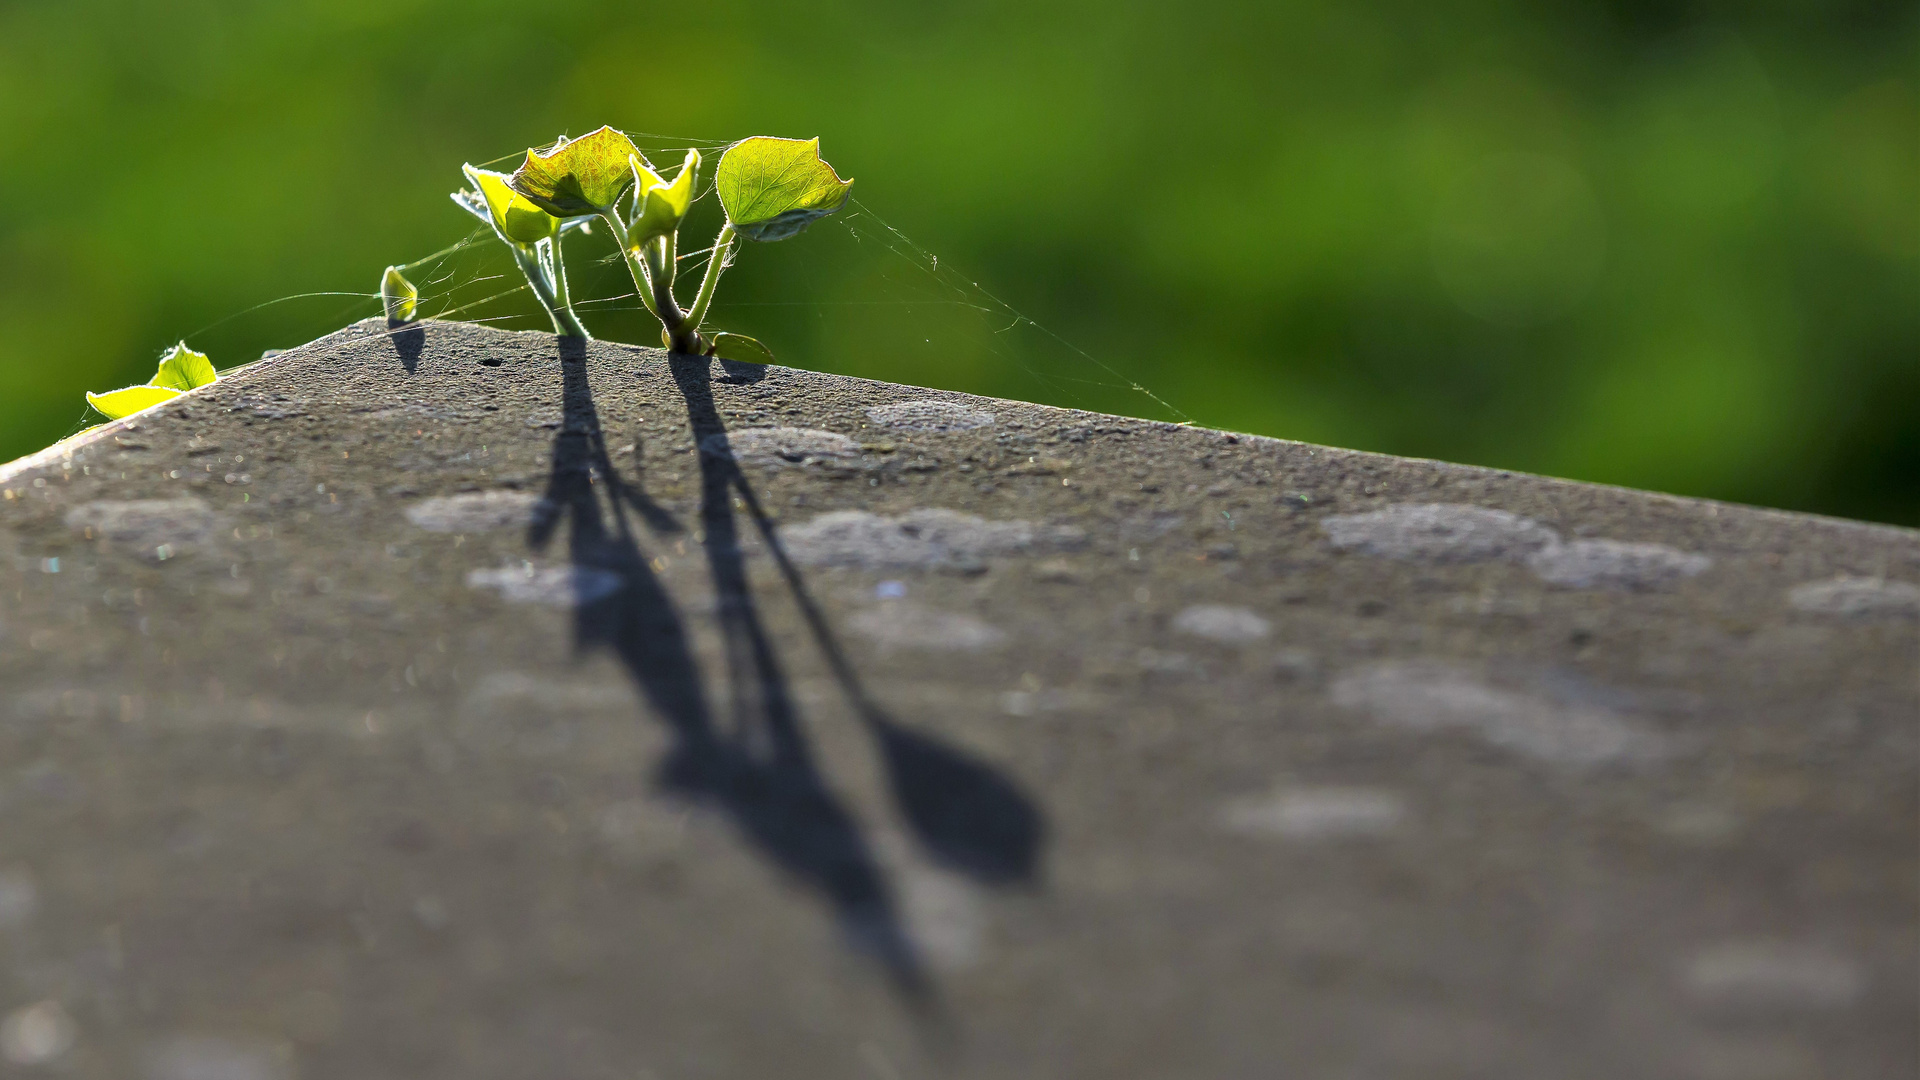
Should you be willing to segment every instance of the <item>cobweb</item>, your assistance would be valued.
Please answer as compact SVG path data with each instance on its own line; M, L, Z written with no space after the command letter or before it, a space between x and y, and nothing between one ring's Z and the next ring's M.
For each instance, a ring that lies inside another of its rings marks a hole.
M704 328L747 332L770 345L780 364L1186 423L1190 416L1125 372L1123 362L1099 357L1016 308L980 279L919 243L882 217L874 203L858 196L793 240L772 244L738 243ZM525 329L552 328L499 239L481 226L431 253L398 265L419 291L417 316ZM382 311L377 291L328 290L280 296L245 308L183 335L188 345L208 351L223 374L272 351L263 335L295 329L306 341ZM660 326L644 309L604 227L595 223L585 234L570 233L563 244L575 310L596 338L657 346ZM691 145L703 154L701 187L680 235L679 290L685 303L706 266L722 216L712 186L712 171L729 142L626 132L658 168L670 175ZM445 214L452 229L473 221L449 201L419 212ZM519 163L517 152L477 165L509 171ZM377 284L383 267L368 265L363 280ZM450 191L462 181L456 163L449 166Z

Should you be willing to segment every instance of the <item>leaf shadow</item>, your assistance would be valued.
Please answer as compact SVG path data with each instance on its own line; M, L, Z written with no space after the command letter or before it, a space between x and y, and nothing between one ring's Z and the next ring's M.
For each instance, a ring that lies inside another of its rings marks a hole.
M425 345L425 328L417 323L400 323L389 319L388 326L388 336L408 375L412 375L416 370Z
M610 650L674 736L656 774L662 788L725 815L757 851L829 904L847 941L879 961L896 993L924 1016L939 1013L936 991L905 927L891 887L856 818L836 795L816 760L785 670L751 592L733 500L736 491L776 556L814 635L882 751L893 792L911 828L938 861L987 882L1001 884L1032 879L1042 829L1036 807L988 766L898 724L869 700L784 551L730 452L701 453L700 519L725 654L731 714L722 720L709 700L687 626L645 552L633 518L661 536L682 532L683 525L613 468L588 379L585 341L560 339L564 420L552 448L550 481L528 530L532 547L547 548L565 521L575 597L575 645ZM697 445L725 428L713 403L706 360L674 356L673 377L686 398Z

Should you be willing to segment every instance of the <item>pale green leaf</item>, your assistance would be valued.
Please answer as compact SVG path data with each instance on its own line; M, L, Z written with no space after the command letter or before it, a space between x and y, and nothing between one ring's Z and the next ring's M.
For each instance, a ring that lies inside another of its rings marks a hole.
M389 325L399 325L413 322L417 308L418 292L415 286L403 276L398 267L389 266L383 275L381 291L383 305Z
M845 202L852 180L844 180L818 155L818 139L806 140L754 137L732 145L723 155L716 174L716 190L734 229L749 239L766 242L782 240L798 233L814 220L839 210Z
M696 149L689 149L681 171L671 183L664 181L637 157L632 162L637 186L635 210L629 232L629 242L636 246L656 238L674 233L690 207L701 157Z
M111 419L118 419L157 405L178 396L180 391L172 388L147 385L139 385L101 394L87 393L86 398L89 405Z
M180 342L163 356L149 385L179 391L187 391L213 382L218 378L207 355L191 350L184 342Z
M713 356L724 359L762 364L774 364L774 357L770 349L758 340L745 335L727 332L712 334Z
M496 231L508 242L531 245L556 234L562 225L558 219L515 191L510 185L511 178L504 174L478 169L471 165L463 165L463 170L480 196L477 202L486 206L486 216ZM464 204L471 207L477 200L468 199Z
M563 140L545 152L528 149L525 162L511 177L511 187L545 211L562 217L601 213L611 208L635 181L629 158L638 158L644 165L645 157L624 134L607 126L575 140Z

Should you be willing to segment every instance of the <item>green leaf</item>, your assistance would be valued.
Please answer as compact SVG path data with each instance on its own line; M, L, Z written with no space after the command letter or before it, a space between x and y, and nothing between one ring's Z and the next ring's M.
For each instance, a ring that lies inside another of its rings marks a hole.
M181 391L171 388L141 384L102 394L87 393L86 398L89 405L111 419L119 419L159 404L178 396Z
M716 174L716 190L734 229L751 240L767 242L783 240L800 232L815 219L837 211L844 204L852 181L840 179L834 169L818 156L818 138L808 141L755 136L733 145L723 155Z
M415 286L402 275L398 267L389 266L383 275L381 291L383 305L389 325L400 325L413 322L417 308L418 292Z
M629 242L635 247L655 238L674 233L690 207L701 157L696 149L688 149L683 167L671 184L662 179L637 156L631 161L636 183L636 206L629 232Z
M178 391L190 390L216 381L217 375L208 357L189 348L183 341L169 350L160 360L155 376L150 381L150 386Z
M635 181L629 158L638 158L644 165L645 157L624 134L607 126L575 140L562 139L546 152L529 149L524 164L510 177L513 189L547 212L564 217L600 213L610 209Z
M749 336L727 332L712 334L713 356L724 359L762 364L774 364L774 356L769 348L759 341Z
M556 234L562 225L558 219L515 191L510 185L511 178L505 174L478 169L469 164L462 167L465 174L474 185L479 199L466 199L462 203L472 209L476 202L485 206L486 216L498 234L509 242L531 245Z

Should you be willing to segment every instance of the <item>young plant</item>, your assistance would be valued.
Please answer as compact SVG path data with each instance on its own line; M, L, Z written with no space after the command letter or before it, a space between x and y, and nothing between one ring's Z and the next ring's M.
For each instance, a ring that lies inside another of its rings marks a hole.
M843 179L818 155L818 141L755 137L733 144L722 155L714 183L726 215L691 306L682 308L676 295L679 228L693 200L702 155L691 149L671 182L662 177L627 136L607 126L577 140L562 140L546 151L529 149L523 165L508 179L512 190L537 208L560 219L598 219L607 225L622 253L643 304L662 322L662 342L673 352L766 363L772 360L771 351L747 335L701 331L720 277L730 263L735 237L767 243L795 236L813 221L843 207L852 181ZM628 208L624 218L618 206L625 197Z
M416 319L418 299L418 289L403 275L399 267L389 266L383 274L381 292L383 306L390 329L410 324Z
M110 419L119 419L169 400L184 392L215 382L218 378L208 357L191 349L182 341L162 356L154 376L147 384L132 386L102 394L86 393L86 399L89 405Z
M462 168L474 188L452 193L453 201L488 225L508 247L527 282L551 318L557 335L584 338L590 337L572 309L561 250L561 239L565 232L585 228L589 219L579 216L566 221L533 204L509 186L509 176L476 168L469 163Z

